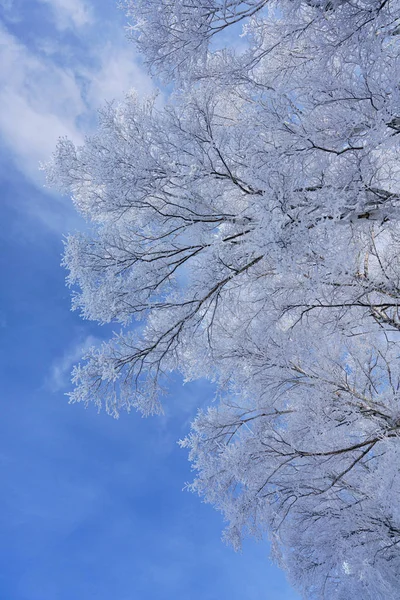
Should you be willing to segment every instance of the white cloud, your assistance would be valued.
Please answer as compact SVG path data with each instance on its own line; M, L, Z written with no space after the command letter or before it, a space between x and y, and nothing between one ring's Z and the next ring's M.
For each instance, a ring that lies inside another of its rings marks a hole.
M9 32L0 27L0 132L3 140L11 150L19 167L35 179L39 179L38 166L39 161L48 159L55 146L57 139L61 136L67 136L79 143L82 137L76 124L76 118L86 110L79 87L73 73L58 67L52 62L35 56Z
M73 366L79 362L88 349L99 344L101 340L89 334L84 340L81 340L73 346L60 357L54 361L49 374L45 382L46 388L53 392L64 390L70 388L70 377Z
M35 40L34 51L0 24L0 142L6 149L20 171L41 188L44 183L44 175L39 170L39 164L49 160L59 138L67 137L77 144L83 143L85 134L90 134L96 123L96 111L106 100L121 99L133 86L139 94L147 95L152 89L151 80L137 64L133 48L123 39L123 32L116 28L108 29L108 43L103 43L104 39L95 28L85 29L85 37L92 41L86 52L79 51L64 38L62 48L56 32L46 31L46 35ZM23 212L40 219L46 226L55 231L65 231L77 215L68 201L44 195L33 203L29 198L20 202ZM62 64L60 57L62 49Z
M121 46L118 42L113 46L109 43L101 48L93 46L92 51L97 58L96 65L89 68L84 60L70 69L57 64L51 52L35 54L16 38L0 25L0 104L2 108L0 112L0 136L12 152L19 168L34 180L44 182L38 170L39 162L48 160L54 150L58 138L66 136L76 143L82 143L85 133L89 133L87 116L109 99L120 98L133 87L141 94L148 94L152 88L151 80L140 68L135 61L134 53L130 46Z
M135 60L135 56L133 50L133 46L121 46L114 44L107 43L99 52L100 60L100 68L89 76L90 84L88 92L88 100L92 106L99 106L110 100L121 98L133 87L140 95L148 95L154 88L150 78L138 65Z
M39 0L39 2L48 5L51 9L57 27L62 30L72 27L79 28L91 24L93 21L93 12L91 7L88 3L81 0Z

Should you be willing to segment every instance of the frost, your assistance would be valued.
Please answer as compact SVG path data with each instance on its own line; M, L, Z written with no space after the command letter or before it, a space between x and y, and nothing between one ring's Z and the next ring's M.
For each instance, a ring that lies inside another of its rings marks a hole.
M177 89L162 109L152 97L143 103L132 93L119 106L109 105L102 112L98 132L79 148L62 139L47 170L49 182L72 196L77 209L89 220L90 230L67 238L64 260L74 292L73 305L84 318L120 324L121 332L89 354L75 370L72 401L93 402L115 416L134 407L146 414L161 412L160 400L169 372L179 370L187 380L206 376L219 385L218 400L211 409L199 413L183 446L189 448L196 478L190 487L222 511L228 523L225 538L238 548L244 535L271 536L275 556L307 599L399 599L400 555L399 400L400 378L398 335L400 330L399 125L399 1L347 2L343 0L260 2L222 1L128 0L125 4L134 22L131 32L151 69L166 80L176 78ZM210 50L210 39L239 24L245 28L247 47Z

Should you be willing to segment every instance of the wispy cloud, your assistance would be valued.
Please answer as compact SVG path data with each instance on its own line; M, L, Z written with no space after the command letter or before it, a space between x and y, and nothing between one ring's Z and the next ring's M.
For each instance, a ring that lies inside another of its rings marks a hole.
M124 44L123 46L106 43L99 51L99 66L96 72L85 72L89 81L88 94L88 100L91 106L97 106L101 105L106 101L121 98L133 87L140 95L148 95L154 87L150 79L136 61L133 46Z
M3 140L12 152L18 165L24 172L37 179L39 161L49 157L59 136L68 136L78 143L82 138L76 123L76 118L86 110L79 86L72 72L62 68L50 61L32 54L26 46L4 28L0 26L0 104L2 108L0 112L0 132Z
M130 89L135 88L139 94L147 95L153 89L150 79L137 63L133 45L126 43L122 28L106 26L107 35L102 37L94 23L89 21L87 5L75 0L58 0L50 4L54 10L67 11L76 24L88 24L81 36L82 45L76 43L80 34L76 31L72 42L67 34L58 36L53 24L45 27L43 36L37 36L30 41L19 34L21 30L13 28L13 32L0 23L0 143L19 170L40 189L44 184L44 175L39 170L39 165L48 161L60 137L67 137L77 144L83 143L85 135L90 134L96 122L96 111L107 101L122 98ZM49 230L59 233L72 229L77 225L77 217L71 203L48 190L47 195L41 195L33 201L28 197L21 200L20 208L24 213L40 220ZM0 7L7 8L10 17L20 14L18 5L0 0ZM38 0L41 4L49 0Z
M39 2L48 5L51 10L56 26L62 30L70 27L79 28L91 24L93 21L93 10L90 4L81 0L39 0Z
M73 366L79 361L88 349L99 344L100 340L94 336L90 335L83 339L81 339L67 350L63 355L54 360L49 373L45 381L45 388L52 392L56 392L61 390L65 390L70 387L70 377Z
M41 189L45 182L43 173L39 171L39 165L49 160L60 137L67 137L77 144L83 143L84 137L92 132L97 122L97 110L107 101L122 99L133 87L141 96L150 93L153 86L149 77L139 65L132 45L125 39L122 25L102 18L103 5L92 5L82 0L32 0L29 9L41 16L42 29L33 35L26 35L29 15L21 9L23 0L0 0L0 13L4 18L0 28L0 150L35 187ZM50 231L60 234L75 228L80 222L68 198L62 198L50 189L46 194L28 195L21 198L17 208L24 214L40 221ZM63 28L73 28L73 35L68 31L59 31Z
M115 45L111 39L106 44L95 35L93 45L80 53L64 39L66 45L63 63L58 59L56 38L47 34L39 45L35 43L36 51L0 24L0 104L2 108L0 115L0 138L11 152L19 169L32 180L43 184L43 179L38 170L39 163L49 160L59 137L65 136L80 144L94 122L95 111L107 101L120 98L133 87L141 94L148 94L152 88L150 79L137 63L133 47L124 41L121 31L115 34ZM85 23L83 4L77 0L57 0L50 4L69 11L71 19L74 14L76 23ZM44 3L50 0L39 0Z

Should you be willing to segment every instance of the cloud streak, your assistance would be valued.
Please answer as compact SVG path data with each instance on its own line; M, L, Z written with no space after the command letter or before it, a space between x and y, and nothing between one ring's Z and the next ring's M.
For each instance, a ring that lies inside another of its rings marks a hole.
M118 28L104 27L108 35L101 36L101 25L96 24L93 10L87 3L80 0L37 0L38 5L48 5L53 10L56 26L65 28L69 22L76 30L85 26L85 34L75 30L75 42L63 34L59 41L56 31L47 23L43 37L38 35L31 46L0 24L0 103L2 107L0 114L0 141L10 150L19 169L33 181L42 185L43 178L38 169L39 163L49 160L59 137L67 137L79 145L94 126L96 110L107 101L120 98L133 87L141 94L148 94L152 88L151 80L138 65L132 46L128 44ZM10 15L18 15L18 9L7 8Z
M66 389L70 387L70 377L73 366L81 360L86 351L90 348L99 344L100 340L94 336L89 335L84 339L79 341L71 347L60 357L54 361L51 367L50 372L45 381L45 386L49 391L54 392Z
M2 109L0 113L0 131L2 139L12 152L19 168L34 179L38 178L38 163L50 155L58 138L66 135L79 143L82 138L75 120L85 109L79 86L72 72L61 68L50 61L32 54L25 45L3 27L0 27L0 102Z
M92 24L94 19L92 8L90 4L81 0L37 0L46 5L51 9L55 23L58 29L63 30L71 27L74 28L80 28Z

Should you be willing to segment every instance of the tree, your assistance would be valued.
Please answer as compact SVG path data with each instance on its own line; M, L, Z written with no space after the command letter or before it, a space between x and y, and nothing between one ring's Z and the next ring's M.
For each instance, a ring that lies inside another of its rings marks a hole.
M230 523L225 536L237 547L245 530L253 536L268 531L274 544L276 558L289 573L291 579L307 598L348 598L350 594L363 599L398 597L398 587L400 530L397 497L398 484L397 463L399 456L399 426L398 400L399 394L398 349L389 340L382 343L373 349L357 339L347 343L345 359L343 343L336 347L331 339L330 355L310 357L305 361L302 348L298 348L298 358L270 370L268 380L253 381L247 395L226 397L220 406L198 414L191 434L182 444L191 449L191 456L198 474L191 487L222 510Z
M72 401L94 402L115 416L136 406L147 415L161 409L159 398L169 372L178 368L187 379L205 376L218 383L221 404L199 415L186 442L198 475L192 487L221 509L230 523L227 536L237 546L244 531L259 535L267 530L274 541L275 553L307 598L398 598L400 523L396 502L399 413L398 333L400 329L399 198L399 96L398 2L232 2L181 3L177 0L126 2L129 14L137 21L132 32L153 71L165 78L175 76L178 88L164 107L153 97L142 103L133 95L102 110L98 133L79 148L62 139L47 171L49 183L72 195L77 208L89 221L89 232L68 237L64 260L69 272L69 284L77 287L72 304L85 318L121 324L121 333L87 354L85 363L74 369ZM245 25L246 47L218 49L212 40L239 23Z

